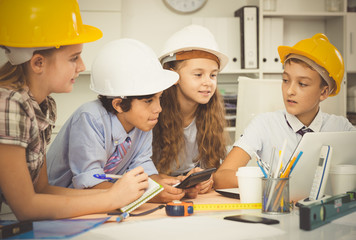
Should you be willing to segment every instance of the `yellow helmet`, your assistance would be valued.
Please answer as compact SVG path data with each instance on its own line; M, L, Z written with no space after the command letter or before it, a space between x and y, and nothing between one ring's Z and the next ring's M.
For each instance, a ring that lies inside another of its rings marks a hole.
M57 47L65 45L79 44L94 41L102 37L102 32L97 28L83 24L77 0L0 0L0 45L11 47L29 48L36 47Z
M318 33L311 38L305 39L300 41L292 47L286 46L279 46L278 50L282 64L285 62L286 58L289 54L295 54L304 56L312 60L323 68L328 71L329 76L334 80L336 84L336 88L329 96L334 96L338 94L340 90L340 86L344 76L344 61L341 54L335 46L330 43L327 37L324 34Z

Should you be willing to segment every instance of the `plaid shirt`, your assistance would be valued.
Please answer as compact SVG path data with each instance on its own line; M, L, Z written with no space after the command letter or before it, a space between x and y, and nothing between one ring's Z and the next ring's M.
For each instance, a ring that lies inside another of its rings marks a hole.
M36 183L39 173L44 162L47 144L49 143L56 116L56 105L54 99L49 96L40 104L37 103L27 87L17 91L7 89L0 87L0 143L20 146L26 148L26 161L33 183ZM10 161L16 161L16 159L7 159Z

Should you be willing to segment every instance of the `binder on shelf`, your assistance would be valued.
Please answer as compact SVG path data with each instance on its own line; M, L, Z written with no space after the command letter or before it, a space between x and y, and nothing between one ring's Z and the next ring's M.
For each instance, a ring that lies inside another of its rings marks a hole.
M283 69L279 56L277 48L283 44L283 18L269 17L268 18L264 18L263 23L263 39L262 64L262 68L264 72L281 72Z
M245 6L235 11L235 17L240 17L241 47L241 69L256 69L259 67L258 60L259 56L258 41L258 6Z

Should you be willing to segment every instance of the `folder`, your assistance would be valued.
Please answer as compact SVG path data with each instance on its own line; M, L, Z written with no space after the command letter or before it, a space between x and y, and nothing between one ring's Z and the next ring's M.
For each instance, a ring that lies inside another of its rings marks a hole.
M282 72L283 68L280 59L277 48L283 44L283 25L284 23L283 18L272 17L270 18L264 18L263 25L263 47L262 64L262 68L264 72Z
M245 6L235 11L235 16L240 18L241 42L241 69L256 69L259 67L258 60L259 56L258 45L258 6Z

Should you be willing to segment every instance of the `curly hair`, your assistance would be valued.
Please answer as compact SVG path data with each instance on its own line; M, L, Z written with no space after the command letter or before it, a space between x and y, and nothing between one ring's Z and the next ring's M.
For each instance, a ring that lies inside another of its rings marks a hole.
M173 85L168 89L163 92L161 100L162 112L160 113L159 120L153 131L153 153L152 158L159 173L171 174L173 160L179 167L178 155L181 149L185 147L184 136L183 116L180 110L179 104L177 100L177 86ZM217 88L215 93L207 104L200 104L195 113L197 132L196 141L198 144L198 155L194 162L199 162L203 168L219 167L220 163L220 159L224 159L226 155L226 133L224 129L226 125L225 115L225 111L222 98Z

